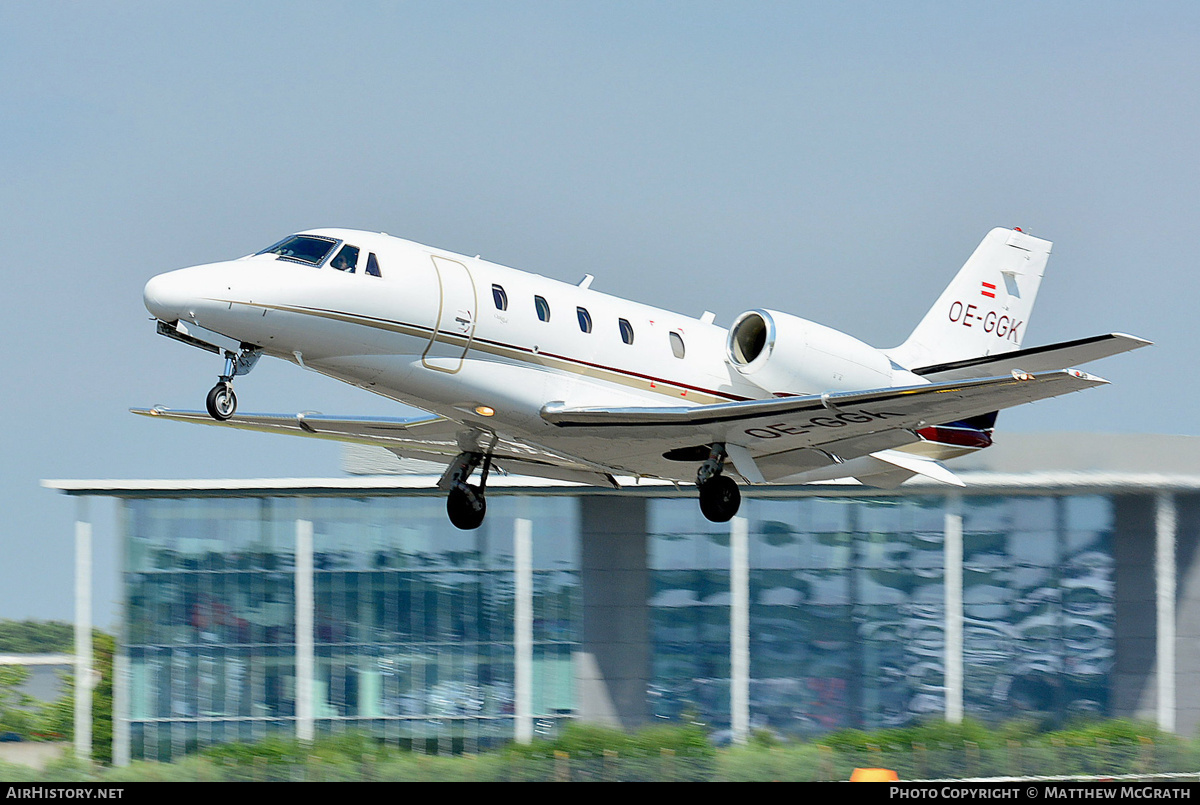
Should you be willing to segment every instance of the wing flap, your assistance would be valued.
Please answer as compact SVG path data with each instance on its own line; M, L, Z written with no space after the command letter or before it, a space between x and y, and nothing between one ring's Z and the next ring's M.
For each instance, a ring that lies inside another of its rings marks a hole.
M920 441L920 437L910 430L893 429L846 439L839 439L824 443L818 448L802 448L762 455L756 458L756 464L767 481L774 481L808 469L814 469L839 463L843 460L887 450Z

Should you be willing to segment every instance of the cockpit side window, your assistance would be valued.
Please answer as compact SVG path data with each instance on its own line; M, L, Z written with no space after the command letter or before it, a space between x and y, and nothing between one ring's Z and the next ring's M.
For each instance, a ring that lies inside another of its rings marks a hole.
M358 262L359 254L359 248L346 244L333 259L330 264L331 268L349 273L354 273Z
M381 277L381 273L378 261L374 253L369 253L365 273L371 276Z
M319 266L333 250L338 243L336 239L312 235L293 235L265 249L257 254L276 254L277 258L313 266Z

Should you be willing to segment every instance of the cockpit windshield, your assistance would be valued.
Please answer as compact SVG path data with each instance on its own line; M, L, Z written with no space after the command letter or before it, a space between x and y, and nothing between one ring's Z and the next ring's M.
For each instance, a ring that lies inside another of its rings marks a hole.
M298 262L309 265L318 266L325 260L338 243L336 239L312 235L293 235L265 249L257 254L275 254L281 259Z

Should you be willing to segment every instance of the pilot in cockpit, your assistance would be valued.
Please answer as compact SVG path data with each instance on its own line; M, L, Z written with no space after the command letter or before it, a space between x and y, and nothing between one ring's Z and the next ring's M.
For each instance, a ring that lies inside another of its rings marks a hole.
M335 256L330 265L334 269L351 273L355 271L358 255L358 249L351 246L346 246Z

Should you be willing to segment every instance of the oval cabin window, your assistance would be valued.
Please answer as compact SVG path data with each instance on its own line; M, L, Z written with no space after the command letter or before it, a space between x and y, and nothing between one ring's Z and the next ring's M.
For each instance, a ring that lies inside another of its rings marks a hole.
M685 357L685 346L682 336L676 332L670 332L669 336L672 352L675 357L681 359Z
M634 332L631 323L623 318L618 321L622 341L626 344L631 345L634 343Z

